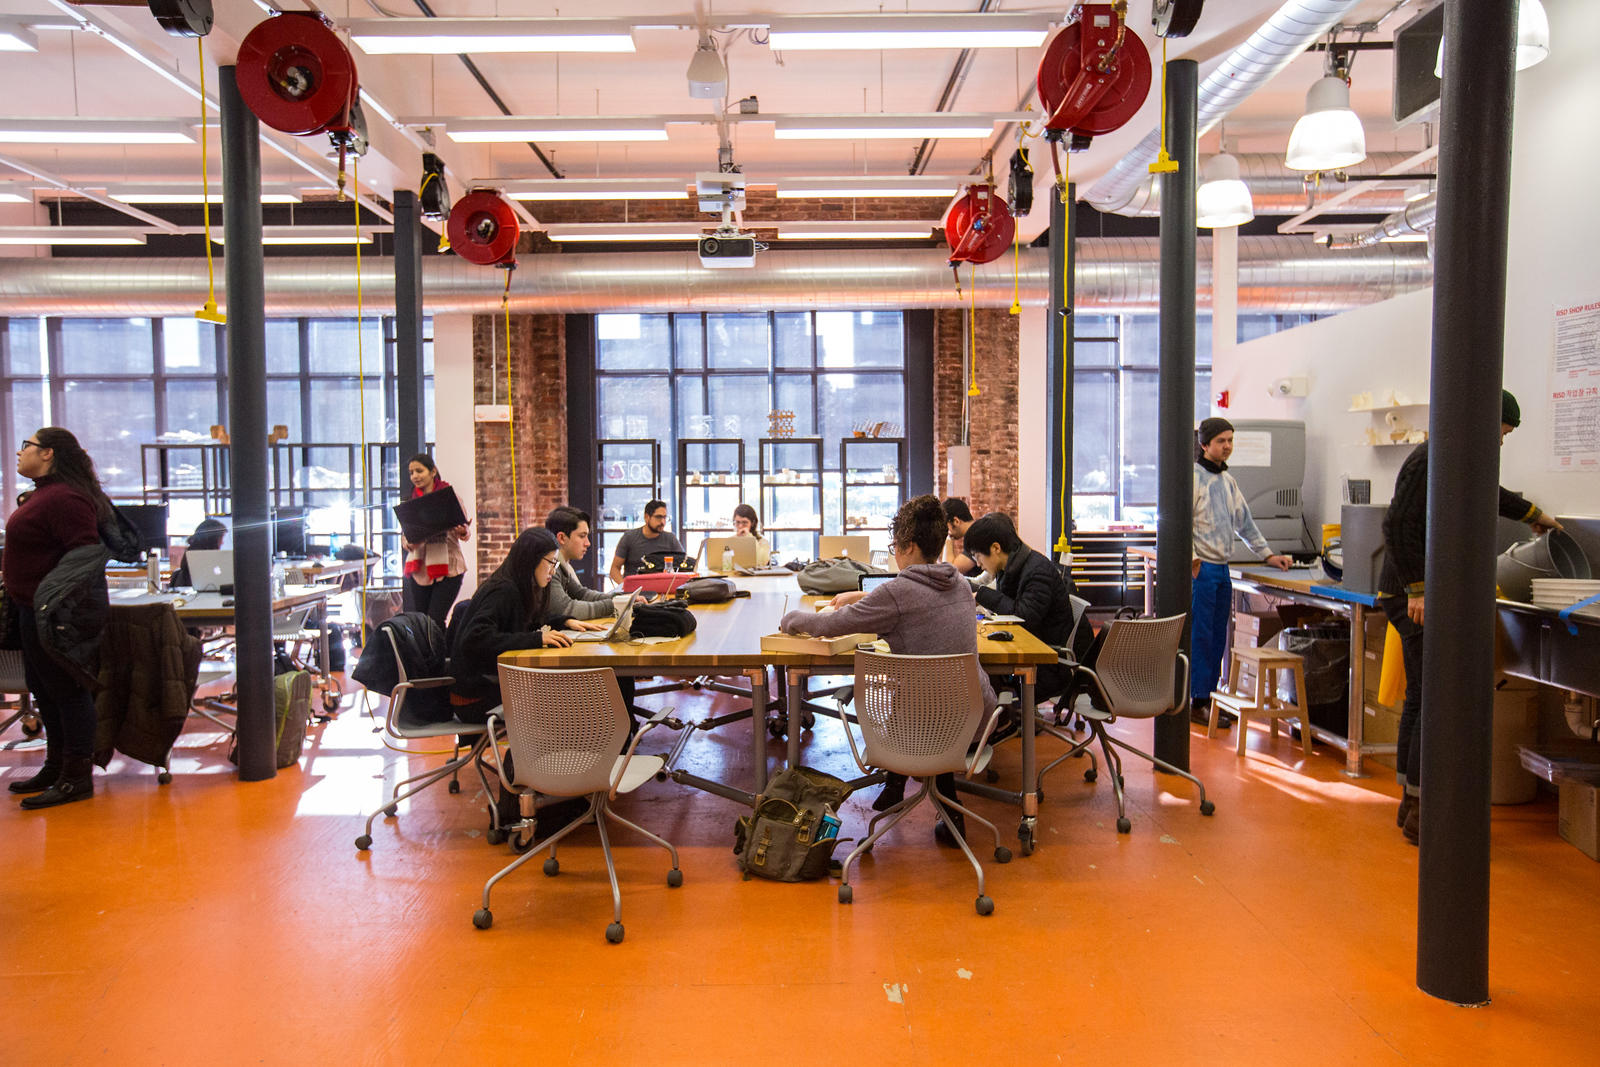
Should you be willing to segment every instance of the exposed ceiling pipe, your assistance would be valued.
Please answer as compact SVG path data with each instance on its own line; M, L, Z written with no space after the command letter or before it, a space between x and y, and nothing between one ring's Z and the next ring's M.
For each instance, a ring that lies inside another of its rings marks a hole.
M1436 192L1408 204L1368 230L1352 234L1336 234L1331 237L1329 247L1336 249L1350 249L1363 248L1406 237L1427 236L1435 227L1437 206Z
M955 291L946 261L936 252L854 249L835 251L767 251L747 270L705 270L692 251L525 255L510 284L511 310L520 313L577 313L710 310L886 310L966 307L970 294ZM1431 284L1432 271L1424 250L1403 244L1332 253L1301 237L1249 236L1238 239L1239 308L1289 312L1331 312L1375 302ZM85 317L188 315L206 295L205 261L191 258L73 258L0 259L0 315L51 315ZM1154 238L1081 238L1075 262L1079 308L1085 311L1152 311L1158 304L1158 240ZM269 257L265 262L268 315L345 316L357 307L354 259ZM505 275L451 256L424 259L424 290L429 314L498 312ZM1048 255L1042 248L1022 251L1015 283L1009 257L976 268L976 303L985 307L1010 307L1014 283L1023 305L1047 305ZM370 257L363 261L364 301L368 313L393 311L393 259ZM1198 254L1199 305L1209 307L1210 241L1201 238Z
M1290 216L1307 210L1313 198L1305 180L1314 176L1287 169L1282 154L1236 153L1242 178L1250 188L1256 215ZM1354 183L1374 186L1328 209L1325 214L1375 214L1396 211L1406 204L1404 190L1375 183ZM1157 216L1160 210L1160 188L1155 175L1147 175L1118 214L1134 216ZM1355 177L1370 177L1387 173L1410 157L1406 152L1372 153L1366 160L1341 172ZM1336 174L1324 174L1315 192L1316 201L1323 201L1352 184L1336 180Z
M1311 44L1320 38L1363 0L1289 0L1200 83L1198 95L1198 130L1202 135L1252 93L1272 79ZM1156 159L1160 146L1160 130L1157 126L1089 188L1084 198L1100 210L1122 214L1148 175L1148 165Z

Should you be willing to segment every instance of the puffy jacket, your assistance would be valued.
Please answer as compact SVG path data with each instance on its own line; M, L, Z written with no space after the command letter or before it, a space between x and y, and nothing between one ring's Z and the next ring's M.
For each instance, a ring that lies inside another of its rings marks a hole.
M171 604L157 603L113 607L104 632L99 677L101 688L95 699L97 717L94 760L104 768L115 750L146 764L165 766L172 746L184 726L194 693L201 656L201 642L184 628Z
M111 517L98 525L102 543L77 547L67 552L39 584L33 599L41 645L61 664L71 671L86 688L99 691L99 656L101 641L110 613L105 567L109 558L131 563L139 558L137 533L124 515L113 509Z
M975 596L978 604L997 614L1013 614L1022 618L1026 629L1041 641L1056 647L1064 645L1073 630L1073 613L1068 586L1054 560L1020 543L1010 557L995 586L978 590Z

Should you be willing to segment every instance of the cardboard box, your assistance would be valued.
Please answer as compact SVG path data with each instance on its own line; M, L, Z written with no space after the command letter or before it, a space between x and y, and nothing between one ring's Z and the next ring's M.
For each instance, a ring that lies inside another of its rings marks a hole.
M1593 781L1562 777L1557 783L1559 790L1559 807L1558 826L1561 837L1578 848L1592 859L1600 861L1600 786Z
M765 652L776 652L826 656L841 656L853 652L859 644L870 644L878 639L876 634L864 633L849 634L831 638L776 633L765 635L761 638L761 649Z
M1236 643L1257 647L1267 643L1284 627L1275 610L1266 612L1235 612L1233 627ZM1241 636L1249 640L1240 641Z

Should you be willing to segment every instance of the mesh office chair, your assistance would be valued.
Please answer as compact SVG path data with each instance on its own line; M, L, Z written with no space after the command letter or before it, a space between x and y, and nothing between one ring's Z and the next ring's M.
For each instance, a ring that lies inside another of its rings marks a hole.
M370 850L372 826L380 814L392 817L396 815L398 802L447 777L451 779L450 793L459 792L458 770L469 763L474 763L487 796L491 790L479 757L491 737L488 724L465 723L448 717L441 721L439 702L444 699L443 690L456 680L449 676L411 678L409 665L391 626L379 627L381 638L390 641L399 680L391 694L384 728L390 737L400 741L435 738L451 738L455 751L445 764L398 782L389 801L367 817L364 832L354 840L357 850ZM489 806L491 821L490 839L502 836L496 805L491 802ZM463 746L464 738L472 738L470 745Z
M926 798L930 800L978 875L976 909L980 915L992 914L994 903L984 892L984 871L949 813L955 810L987 827L995 838L994 859L1002 864L1012 859L994 824L931 788L933 776L949 772L964 772L968 777L985 768L994 751L987 743L999 712L989 716L976 749L969 757L968 751L983 713L982 691L976 655L898 655L856 651L855 658L854 713L846 713L841 699L841 718L853 758L864 773L872 774L872 767L917 779L919 791L871 819L868 836L845 859L838 895L840 903L852 903L851 870L862 855ZM858 747L848 723L853 719L862 731L864 754Z
M1104 641L1092 667L1078 666L1076 675L1092 688L1072 710L1088 722L1093 737L1080 741L1047 727L1047 731L1072 743L1074 747L1039 771L1039 784L1053 767L1098 739L1111 772L1118 806L1117 832L1129 833L1132 825L1126 814L1120 748L1147 760L1159 768L1193 782L1199 788L1201 815L1211 816L1215 806L1206 799L1204 785L1198 778L1107 733L1106 725L1118 719L1152 719L1160 715L1188 713L1189 661L1179 648L1187 615L1155 619L1118 619L1108 623ZM1093 766L1084 775L1086 781L1094 781L1098 774Z
M669 718L672 708L657 711L628 743L629 717L612 669L555 670L499 665L505 730L514 768L509 776L496 748L490 747L502 781L507 789L565 797L589 796L587 810L492 876L484 885L482 907L472 916L475 927L487 930L493 922L489 896L495 884L547 847L551 851L542 868L547 877L559 874L558 843L582 825L596 824L613 896L613 920L604 933L610 943L622 942L621 901L614 860L606 829L606 819L629 827L669 852L672 865L667 877L669 887L680 887L683 879L674 845L616 813L609 804L619 793L629 793L665 769L663 757L635 755L638 743L646 732ZM511 829L520 834L534 829L531 818Z
M21 651L14 650L0 650L0 693L15 694L18 699L18 709L0 724L0 734L19 721L25 738L31 739L39 737L43 729L37 712L32 706L31 693L27 685Z

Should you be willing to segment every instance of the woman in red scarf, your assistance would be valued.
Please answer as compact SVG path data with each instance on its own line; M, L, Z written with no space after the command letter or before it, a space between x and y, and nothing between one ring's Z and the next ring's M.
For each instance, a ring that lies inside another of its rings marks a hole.
M428 614L443 630L451 607L459 594L466 564L458 543L468 537L468 526L462 525L417 545L401 539L405 550L403 602L405 611L418 611ZM408 461L408 471L415 498L447 486L430 456L420 452Z

